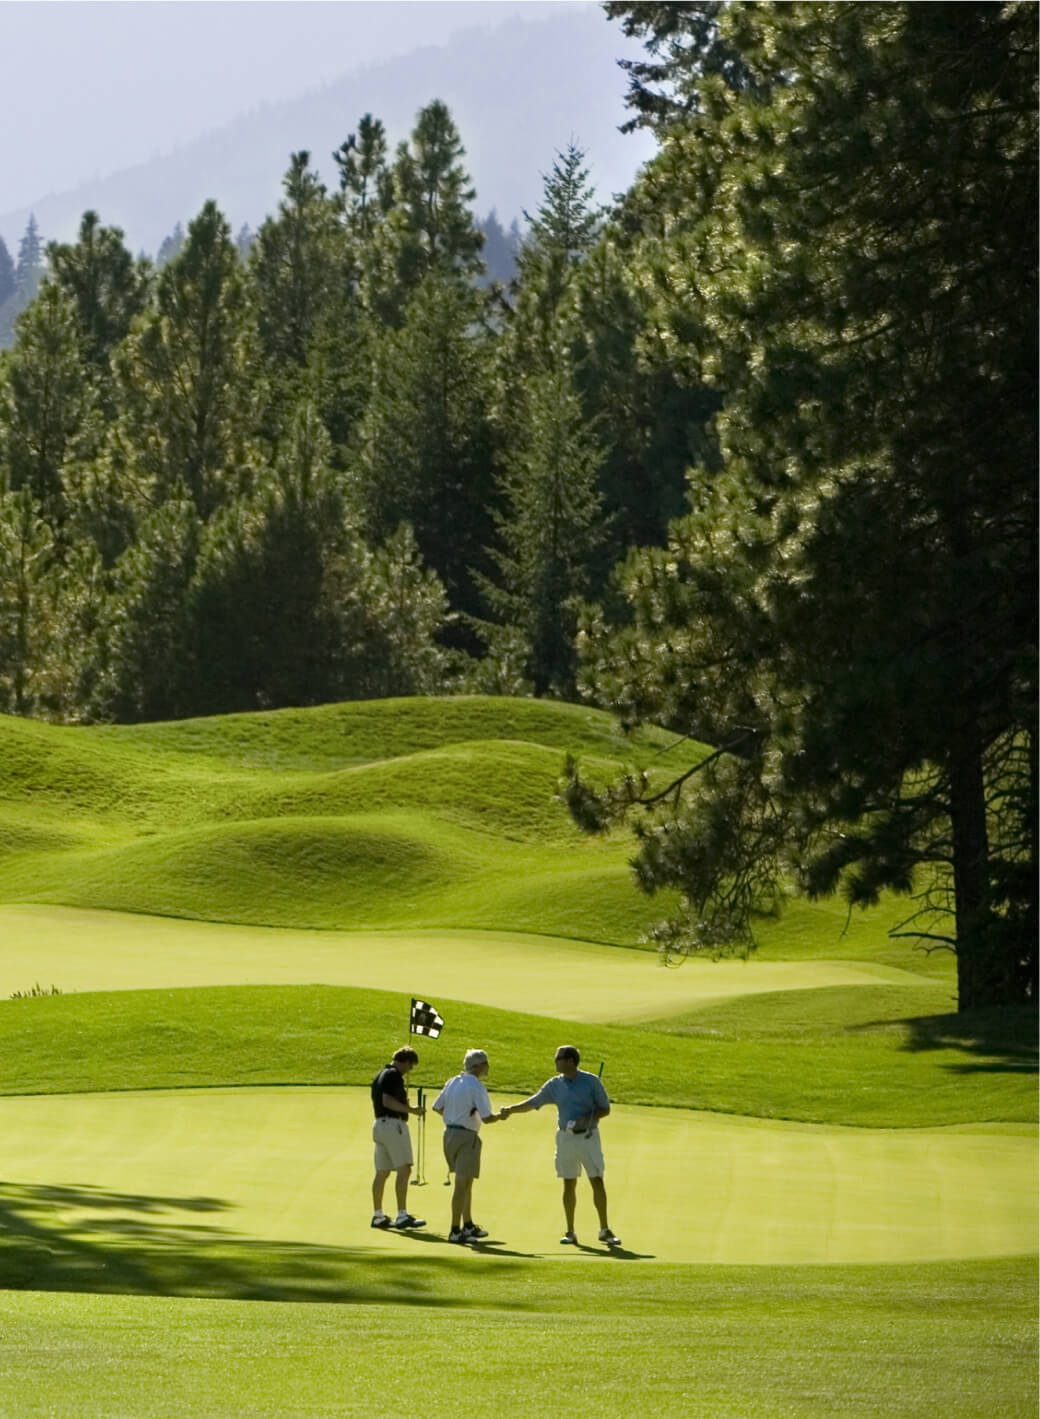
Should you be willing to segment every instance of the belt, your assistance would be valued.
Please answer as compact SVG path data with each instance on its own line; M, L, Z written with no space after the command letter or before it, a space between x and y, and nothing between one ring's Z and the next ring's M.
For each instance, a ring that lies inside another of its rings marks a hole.
M460 1130L476 1134L477 1130L469 1128L470 1127L466 1125L450 1124L446 1124L445 1127L449 1130Z

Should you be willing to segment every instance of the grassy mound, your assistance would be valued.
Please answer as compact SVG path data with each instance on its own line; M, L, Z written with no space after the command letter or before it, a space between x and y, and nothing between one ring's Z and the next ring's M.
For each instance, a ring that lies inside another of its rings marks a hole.
M704 1009L661 1027L582 1023L444 998L436 1001L451 1029L437 1041L421 1041L421 1062L412 1082L438 1086L456 1067L464 1045L477 1040L494 1058L497 1089L522 1096L549 1074L556 1045L574 1039L594 1068L602 1059L612 1097L622 1104L675 1107L818 1123L894 1128L1036 1120L1036 1049L986 1035L922 1036L921 1016L843 1031L828 1030L825 1017L814 1029L776 1034L768 1013L783 1006L783 994ZM224 988L110 992L0 1002L0 1093L26 1093L267 1084L364 1085L404 1031L409 997L384 991L318 986ZM890 989L863 987L860 1014L882 1014ZM724 1027L728 1012L736 1012L739 1024Z
M555 795L564 752L580 756L587 774L606 779L625 767L642 767L656 777L680 772L705 756L705 747L650 728L626 737L608 714L575 705L476 696L354 703L139 726L59 727L0 716L0 902L38 902L219 921L346 930L375 927L512 930L630 945L676 904L671 893L650 901L635 889L628 863L633 847L627 832L594 842L582 836ZM760 924L765 958L872 960L948 980L952 962L940 954L912 959L908 947L886 937L903 906L891 903L848 922L840 903L798 904L778 920Z
M523 929L633 944L662 909L638 895L627 864L628 838L591 843L580 834L555 796L564 750L582 755L595 772L612 776L624 763L681 769L706 751L652 730L625 739L610 716L579 707L479 697L371 702L146 726L71 728L0 718L0 902L44 902L215 920L312 927L441 926Z

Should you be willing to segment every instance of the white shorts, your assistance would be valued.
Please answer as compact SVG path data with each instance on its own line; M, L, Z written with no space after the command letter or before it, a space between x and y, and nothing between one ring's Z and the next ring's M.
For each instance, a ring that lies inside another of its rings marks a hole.
M603 1177L605 1167L598 1129L585 1134L576 1134L572 1131L560 1129L556 1132L555 1163L556 1175L562 1179L575 1179L579 1177L583 1168L589 1179Z
M407 1122L386 1117L374 1119L372 1134L375 1146L374 1151L374 1162L376 1171L393 1171L413 1163L412 1145Z

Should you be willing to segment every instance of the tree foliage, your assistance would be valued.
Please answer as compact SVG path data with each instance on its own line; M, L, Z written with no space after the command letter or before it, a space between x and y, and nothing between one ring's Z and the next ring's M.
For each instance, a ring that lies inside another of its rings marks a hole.
M853 904L874 901L882 888L930 893L914 910L914 930L928 932L931 907L955 907L958 966L963 1009L1035 992L1035 600L1021 573L1035 558L1036 25L1028 6L730 5L716 22L755 80L737 88L709 71L689 74L698 102L667 130L662 158L675 199L668 227L643 243L646 279L653 284L662 338L692 379L709 378L725 395L717 423L723 474L694 485L695 512L675 527L669 554L637 557L624 576L632 624L616 638L590 623L590 681L628 714L655 714L718 743L734 738L745 757L710 767L678 809L648 831L639 869L650 887L673 881L686 891L688 920L668 933L695 946L748 938L753 911L769 909L779 886L793 882L814 894L842 888ZM1007 889L1032 872L1025 896Z

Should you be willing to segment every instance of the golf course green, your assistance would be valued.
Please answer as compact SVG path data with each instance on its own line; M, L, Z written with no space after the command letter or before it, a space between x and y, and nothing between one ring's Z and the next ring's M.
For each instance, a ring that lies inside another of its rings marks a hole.
M955 1015L953 959L888 937L908 907L895 899L849 921L842 903L803 903L762 926L760 951L747 960L696 960L665 970L639 936L669 905L639 896L628 869L628 838L583 839L554 795L565 751L605 777L629 764L657 773L697 762L704 748L649 731L628 741L605 714L570 706L471 697L345 705L160 725L71 728L0 718L0 1383L11 1415L373 1415L420 1408L421 1384L434 1384L433 1414L780 1416L1019 1416L1036 1412L1037 1157L1035 1020ZM579 1184L578 1249L563 1248L548 1110L489 1127L474 1210L490 1236L466 1250L450 1244L440 1122L431 1114L410 1205L429 1225L404 1236L370 1229L370 1077L406 1034L411 996L433 1000L446 1021L439 1039L421 1040L411 1086L437 1090L473 1044L488 1049L495 1105L526 1096L552 1072L555 1045L570 1039L602 1074L614 1106L602 1128L616 1253L598 1245L587 1185Z

